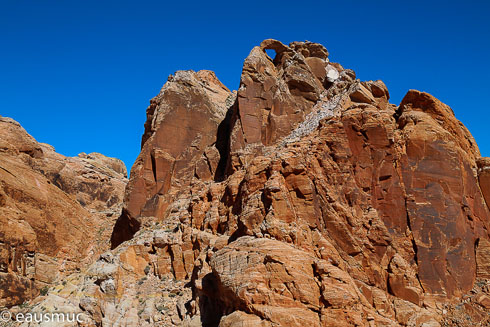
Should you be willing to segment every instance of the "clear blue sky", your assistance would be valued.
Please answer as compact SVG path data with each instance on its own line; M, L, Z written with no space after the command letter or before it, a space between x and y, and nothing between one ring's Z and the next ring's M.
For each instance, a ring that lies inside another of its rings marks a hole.
M398 104L405 93L411 88L429 92L451 106L475 137L483 155L490 156L490 142L487 132L490 125L490 18L490 1L377 1L231 1L223 3L203 1L99 1L0 0L0 115L14 118L39 141L53 144L59 153L72 156L82 152L98 152L123 159L129 169L139 152L146 108L151 98L157 94L169 75L180 69L211 69L231 90L238 87L243 60L252 48L266 38L275 38L287 43L297 40L308 40L324 44L330 52L331 60L353 69L362 80L381 79L388 85L394 103Z

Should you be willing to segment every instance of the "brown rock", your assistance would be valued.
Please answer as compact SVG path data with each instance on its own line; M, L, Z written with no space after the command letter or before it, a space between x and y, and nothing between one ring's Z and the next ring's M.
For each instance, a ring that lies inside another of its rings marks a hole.
M480 294L487 296L488 288L482 279L487 277L489 213L484 197L486 190L484 167L474 140L449 107L426 93L410 90L398 108L390 103L388 90L382 81L359 82L353 72L328 61L328 53L323 46L309 42L295 42L287 46L275 40L265 40L260 47L255 47L245 61L237 100L208 72L182 72L171 78L149 107L141 155L133 168L125 202L126 210L114 230L113 244L118 246L90 267L90 278L81 272L76 290L86 290L94 300L90 308L99 308L108 324L116 320L142 326L154 324L196 326L403 326L475 325L489 315ZM44 300L39 306L62 300L66 303L79 303L76 296L66 295ZM180 136L175 126L180 118L189 131ZM95 324L101 319L87 307L86 312ZM267 55L265 49L276 50L275 59ZM162 315L155 313L155 304L161 305Z
M476 300L478 303L486 309L490 309L490 297L486 295L480 295Z
M487 207L490 207L490 158L480 158L477 160L478 170L479 185L484 196L486 203Z
M268 327L272 324L266 320L263 320L256 316L239 311L236 311L222 318L220 322L219 327Z
M423 290L420 286L419 282L417 278L417 273L412 266L411 266L402 258L397 253L395 255L390 263L389 268L390 271L388 284L394 295L404 300L406 300L420 306L422 304L423 296Z
M124 165L119 160L105 157L99 154L92 154L85 157L65 157L56 153L52 147L35 141L18 123L8 118L0 116L0 306L10 306L20 304L38 294L39 289L47 286L90 261L108 247L107 241L112 223L119 213L126 181Z
M399 112L402 112L399 121L405 143L406 157L401 161L403 178L407 194L407 214L417 250L417 260L420 279L425 292L452 295L460 295L473 287L476 266L474 246L476 241L488 224L489 220L488 210L485 206L473 170L479 151L471 136L454 117L450 108L431 96L417 91L410 91L401 103Z
M141 225L140 216L152 216L161 218L172 199L172 188L182 187L189 183L194 174L201 178L214 179L219 161L219 151L212 146L216 140L219 125L224 118L227 111L227 99L233 96L211 71L178 71L174 76L170 76L157 97L153 98L147 110L147 120L145 124L145 132L142 139L142 150L131 171L131 178L126 191L124 212L115 227L112 239L113 248L133 235Z
M487 238L482 238L478 240L476 248L476 277L481 278L490 279L490 242Z
M221 299L225 305L242 308L254 309L255 313L260 312L262 317L266 318L267 312L274 309L273 307L295 308L297 312L304 311L303 318L298 317L298 321L304 320L304 323L318 324L318 315L315 319L311 318L315 316L308 308L319 308L320 289L314 278L313 269L313 258L306 257L303 252L277 241L264 239L256 239L248 237L242 237L216 253L211 260L211 266L216 276L220 294L231 294ZM268 299L265 307L264 299Z
M248 144L256 144L271 145L282 137L287 136L307 115L324 90L322 83L326 75L326 71L328 52L324 47L318 44L309 42L292 44L288 47L275 40L264 40L260 47L255 47L245 61L238 94L238 102L234 112L234 117L232 121L231 150L235 151L242 148ZM276 50L276 58L272 61L265 52L266 48Z

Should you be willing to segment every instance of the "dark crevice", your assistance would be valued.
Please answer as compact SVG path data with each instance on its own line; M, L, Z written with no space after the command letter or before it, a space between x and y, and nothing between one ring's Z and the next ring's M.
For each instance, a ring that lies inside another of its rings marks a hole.
M393 291L390 285L390 279L389 274L387 280L386 285L387 289L387 293L393 296L396 296Z
M156 162L155 155L153 151L151 153L151 162L152 170L155 183L156 181L157 183L157 179Z
M216 141L215 145L220 155L220 159L215 173L214 180L218 182L222 181L226 178L226 174L229 156L230 150L230 137L232 125L232 121L234 116L234 112L237 107L237 100L228 110L223 121L219 124L217 132Z
M379 179L379 181L383 181L387 180L391 178L391 175L383 175L385 176L380 176Z
M300 199L306 199L306 196L302 193L300 189L296 188L294 190L295 193L297 198Z
M269 190L264 190L261 195L261 200L264 206L265 211L265 215L270 211L272 204L272 195Z
M393 115L394 118L397 123L398 123L398 121L403 112L402 111L401 107L399 105L396 109L394 114Z
M280 261L274 258L270 255L266 255L264 258L263 263L265 265L267 265L267 263L277 263L283 265L283 262Z
M228 244L232 243L233 242L239 238L247 235L245 231L247 229L239 219L237 223L238 225L238 227L236 231L230 236L228 240Z
M475 266L475 274L478 270L478 266L477 253L478 245L479 247L480 238L477 238L474 243L474 250Z
M51 178L52 178L51 181L53 185L54 185L63 191L67 191L63 188L62 178L61 180L61 175L58 173L54 173Z
M415 240L413 236L411 224L408 209L408 202L406 198L405 201L405 206L406 212L407 226L409 229L411 234L411 240L412 246L414 253L414 260L417 266L417 271L418 269L418 263L419 265L418 258L418 247ZM424 288L419 275L420 274L416 273L416 277L418 282L419 282L419 285L423 291L424 292L426 292L425 288ZM388 285L389 287L389 282Z
M233 203L232 212L235 216L239 217L241 213L242 207L242 202L244 182L242 181L239 186L238 192L238 196L237 197ZM237 222L237 229L233 232L228 241L228 245L240 237L245 236L247 228L246 227L241 220L242 219L238 219Z
M412 234L411 237L411 241L414 253L414 259L417 265L418 265L418 255L417 257L418 250L417 245ZM408 211L408 203L407 199L405 199L406 217L407 226L409 229L411 233L412 233L412 229L411 225L410 218Z
M140 227L140 223L134 219L131 219L126 209L123 209L121 216L117 220L114 226L113 231L111 237L111 249L113 249L120 245L120 244L133 238L134 234L138 231Z
M14 177L17 178L17 176L13 174L13 173L6 169L2 167L0 167L0 169L1 169L8 173Z
M144 132L142 136L141 145L141 149L142 149L147 140L150 138L153 133L152 128L152 123L154 112L158 105L158 100L154 98L154 99L150 100L150 104L146 111L146 114L147 118L144 124L145 131Z

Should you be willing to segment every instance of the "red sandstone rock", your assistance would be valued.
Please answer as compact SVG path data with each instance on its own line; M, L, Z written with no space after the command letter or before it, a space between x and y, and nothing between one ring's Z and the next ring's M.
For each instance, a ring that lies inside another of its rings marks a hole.
M490 242L487 238L483 238L478 241L475 251L476 259L476 277L479 278L490 279Z
M473 286L476 267L475 256L475 242L481 236L488 237L485 232L490 221L489 213L485 205L474 174L476 167L475 158L479 157L479 152L473 139L460 122L455 119L450 108L431 96L417 91L410 91L403 100L400 106L401 115L399 119L402 135L405 140L406 156L401 160L402 171L407 197L407 212L417 251L418 272L423 287L426 292L439 294L458 295L470 290Z
M106 250L108 246L107 240L112 225L120 210L126 181L124 164L118 160L94 154L71 158L57 154L51 146L37 142L16 122L8 118L0 117L0 306L9 306L22 303L38 294L40 289L51 284L57 280L92 260L93 256Z
M478 170L479 184L482 192L486 201L487 207L490 207L490 158L479 158L477 162L478 166Z
M227 100L234 96L210 71L180 71L170 77L156 98L152 99L147 111L147 120L145 124L145 132L142 139L142 150L131 171L131 178L126 191L124 213L115 228L112 241L114 247L131 236L141 225L140 217L151 216L162 218L168 206L172 202L174 190L184 187L194 175L204 179L214 179L220 159L218 151L215 146L219 125L227 113Z
M359 82L353 72L328 61L328 52L323 46L309 42L295 42L287 46L275 40L267 40L252 50L245 62L236 102L225 87L209 72L180 72L170 79L148 108L141 154L133 168L125 200L126 211L114 229L113 245L118 247L105 254L85 272L72 276L73 284L61 288L36 307L62 304L84 313L95 325L120 321L137 326L159 325L170 326L470 326L487 318L488 275L489 211L483 196L487 196L486 166L472 137L447 106L428 94L410 90L398 107L389 103L389 92L382 81ZM83 300L69 292L84 289ZM266 49L276 50L275 58L268 57ZM185 133L177 134L185 126Z
M232 123L231 146L232 151L242 148L247 144L259 143L265 145L272 144L289 133L310 111L324 89L323 85L326 72L328 52L323 46L313 43L298 43L288 47L275 40L264 40L260 47L255 47L245 61L238 94L237 109ZM270 58L266 53L266 49L276 50L276 58Z

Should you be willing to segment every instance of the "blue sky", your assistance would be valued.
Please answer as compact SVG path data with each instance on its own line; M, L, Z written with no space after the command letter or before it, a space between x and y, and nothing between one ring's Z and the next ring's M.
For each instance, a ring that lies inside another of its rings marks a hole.
M180 69L209 69L215 71L219 79L231 89L237 89L243 61L253 46L270 37L286 42L308 40L324 44L330 52L330 59L356 71L358 77L363 80L382 79L389 88L393 103L398 104L409 88L429 92L452 107L458 117L475 136L483 156L490 156L490 142L487 131L490 121L488 96L490 92L490 1L484 1L342 1L240 1L220 2L194 1L49 1L0 0L0 115L14 118L39 141L51 144L62 154L73 156L81 152L98 152L123 159L129 169L140 151L140 142L149 100L157 94L169 75Z

